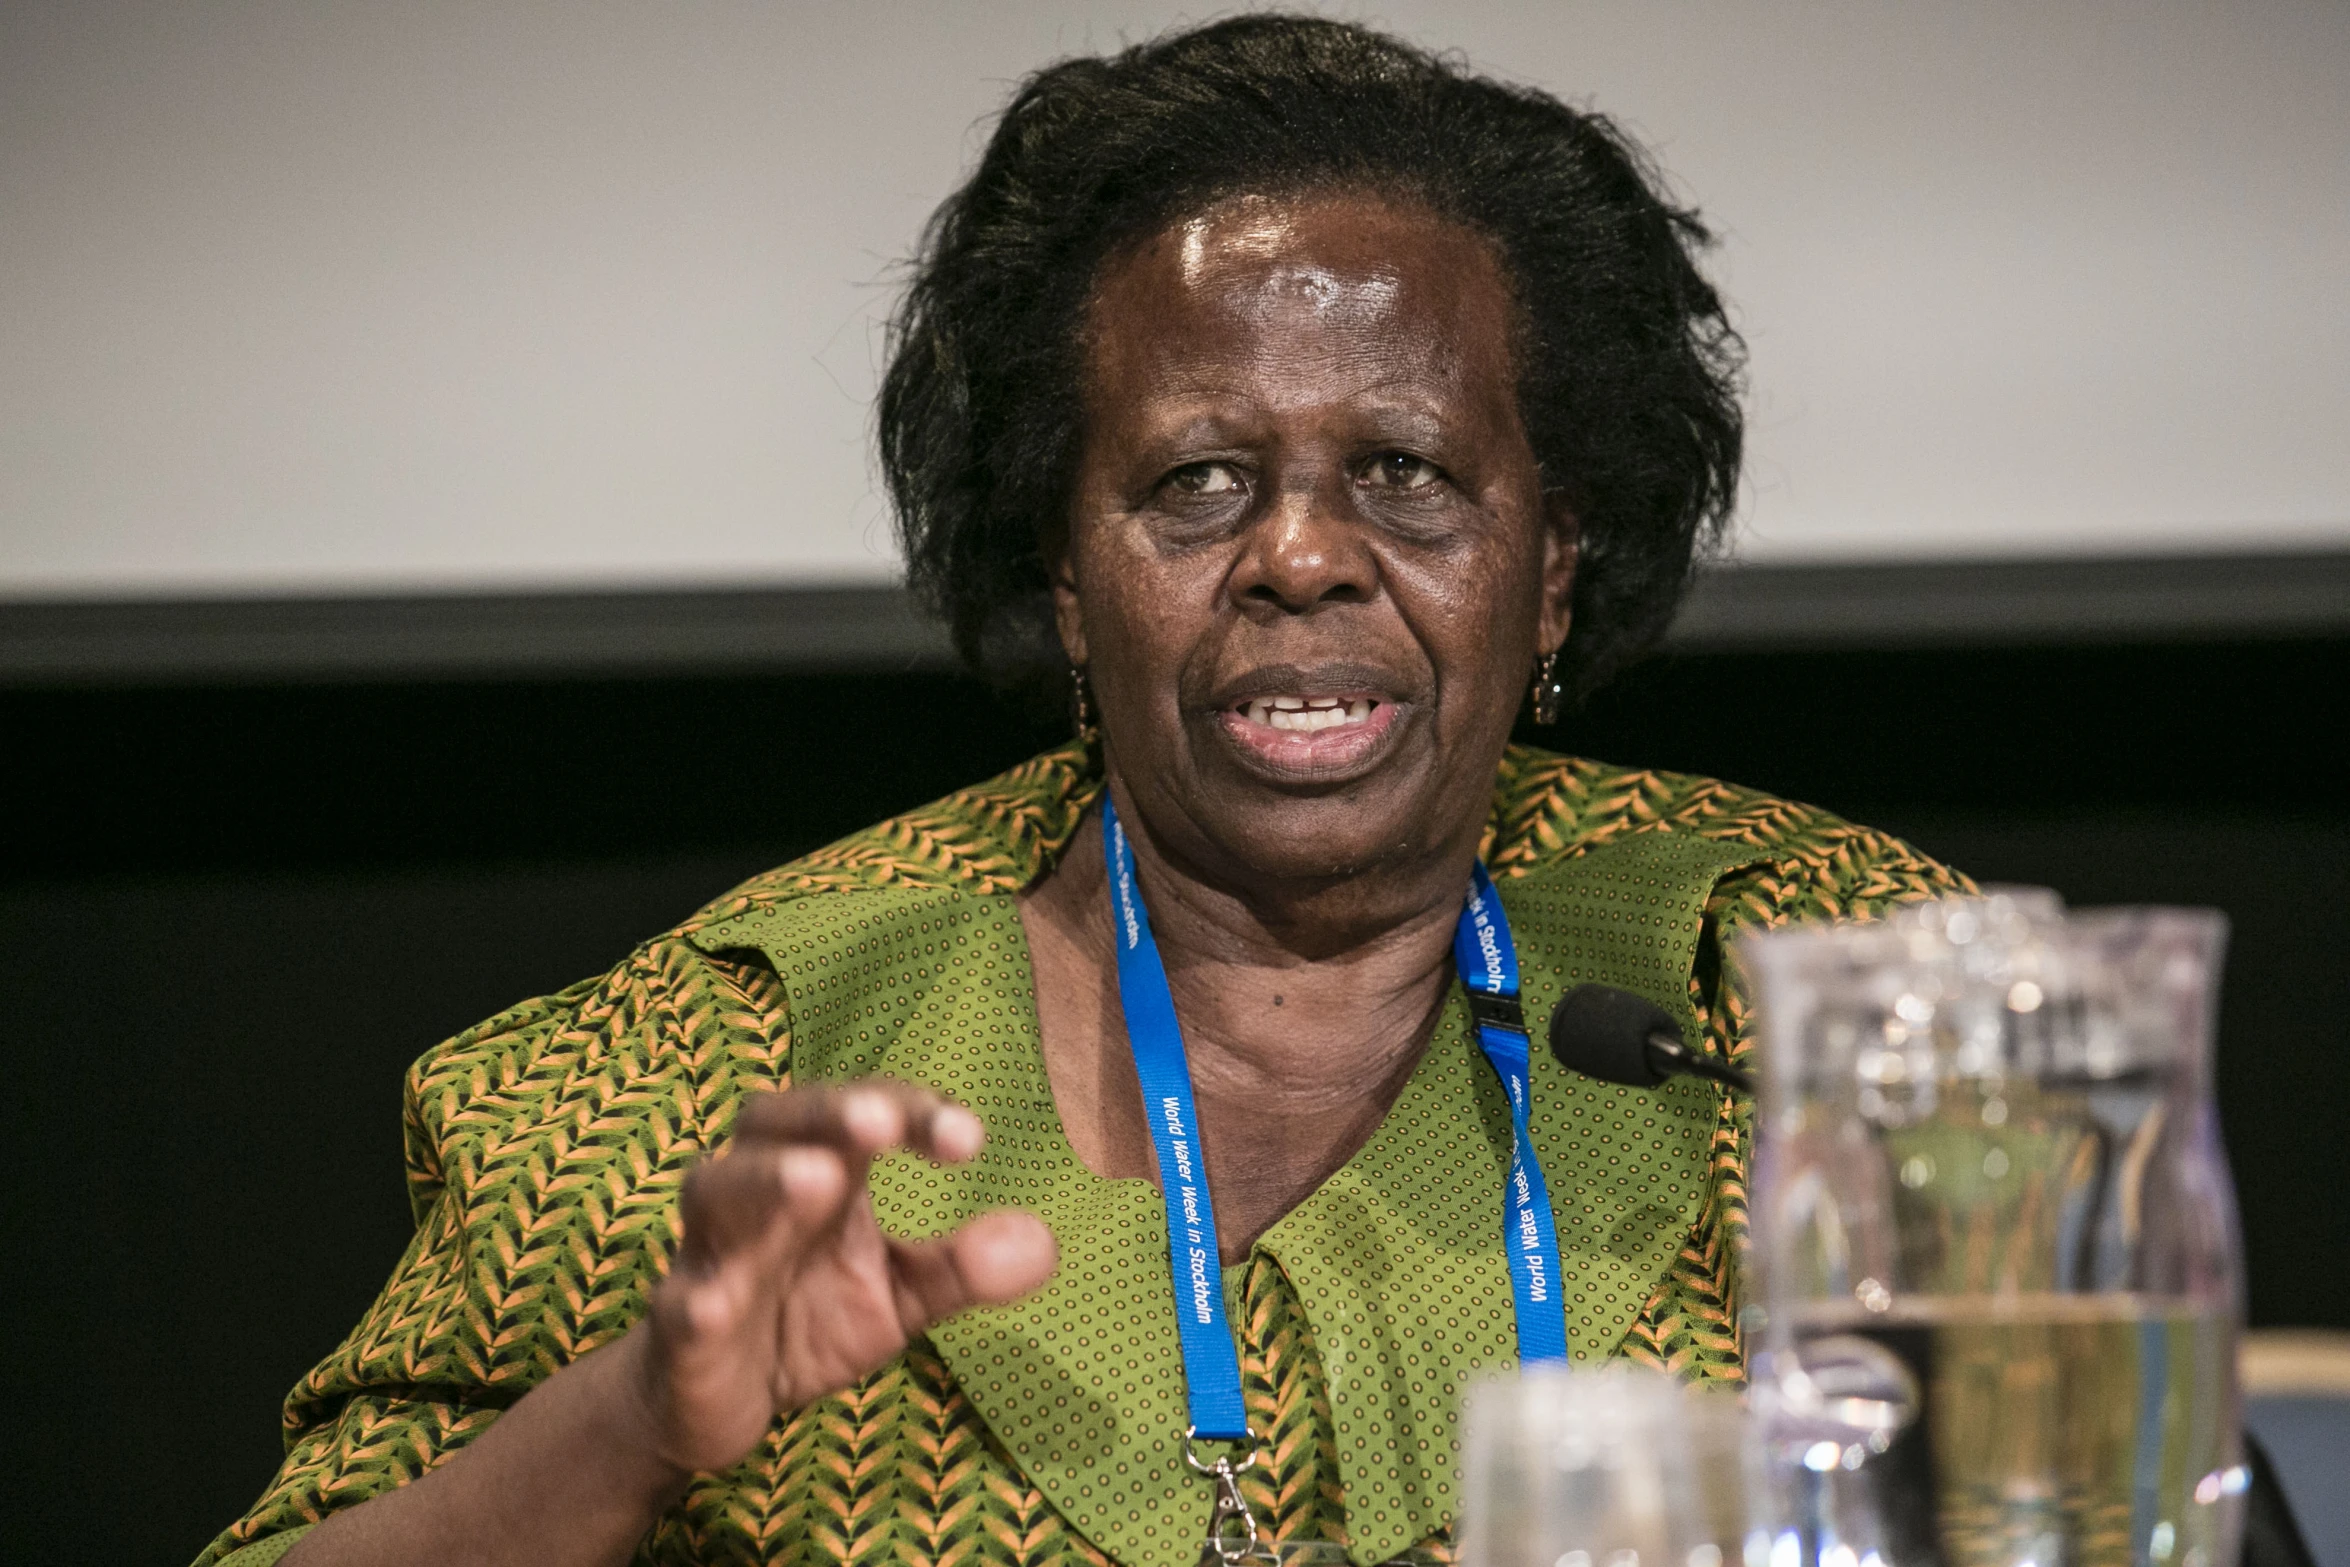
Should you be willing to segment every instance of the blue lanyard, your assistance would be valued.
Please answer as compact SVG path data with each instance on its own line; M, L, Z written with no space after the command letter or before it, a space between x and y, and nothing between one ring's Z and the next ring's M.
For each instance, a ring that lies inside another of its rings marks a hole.
M1122 1006L1160 1174L1192 1433L1202 1439L1237 1441L1249 1437L1237 1356L1224 1305L1219 1250L1186 1054L1166 975L1136 881L1134 858L1114 807L1105 794L1102 809ZM1505 1188L1504 1235L1513 1284L1521 1365L1566 1359L1557 1244L1544 1178L1530 1136L1530 1040L1522 1021L1514 945L1498 896L1480 862L1455 935L1455 962L1467 992L1480 1046L1501 1080L1510 1101L1514 1148Z
M1514 943L1499 897L1481 860L1472 864L1472 885L1453 937L1455 966L1465 986L1479 1044L1506 1091L1512 1118L1513 1156L1505 1184L1504 1241L1512 1278L1521 1366L1567 1359L1558 1246L1544 1175L1530 1135L1530 1037L1523 1021Z

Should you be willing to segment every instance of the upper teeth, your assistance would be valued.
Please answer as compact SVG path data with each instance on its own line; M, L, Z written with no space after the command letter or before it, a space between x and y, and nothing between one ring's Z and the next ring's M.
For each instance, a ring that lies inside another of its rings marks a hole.
M1374 704L1370 699L1308 698L1289 696L1273 696L1253 700L1245 706L1245 715L1252 722L1286 730L1311 731L1366 721Z

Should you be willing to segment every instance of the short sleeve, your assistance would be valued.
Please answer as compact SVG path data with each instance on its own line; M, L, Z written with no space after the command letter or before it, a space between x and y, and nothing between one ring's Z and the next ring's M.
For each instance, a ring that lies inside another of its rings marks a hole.
M343 1343L290 1393L285 1408L287 1459L261 1500L199 1557L197 1567L266 1567L258 1548L418 1476L461 1448L551 1372L625 1332L641 1315L675 1240L674 1199L687 1167L723 1136L741 1095L786 1084L790 1025L782 986L762 963L707 956L674 936L647 944L607 975L508 1011L430 1052L409 1071L405 1099L407 1175L417 1230L385 1289Z

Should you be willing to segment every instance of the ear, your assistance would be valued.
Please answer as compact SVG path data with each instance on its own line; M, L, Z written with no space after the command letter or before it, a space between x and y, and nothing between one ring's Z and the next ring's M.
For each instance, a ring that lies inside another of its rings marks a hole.
M1544 654L1556 652L1567 639L1572 619L1572 595L1579 558L1579 523L1563 493L1554 491L1543 496L1543 508L1540 603L1537 639L1538 651Z
M1053 604L1055 626L1066 657L1072 665L1082 668L1088 663L1088 652L1076 579L1070 529L1064 528L1057 539L1047 542L1045 563Z

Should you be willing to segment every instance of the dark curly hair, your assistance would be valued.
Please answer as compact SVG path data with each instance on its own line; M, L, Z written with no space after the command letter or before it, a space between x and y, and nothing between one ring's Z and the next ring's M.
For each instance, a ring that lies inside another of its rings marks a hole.
M1082 325L1097 273L1109 256L1233 195L1349 191L1420 204L1495 244L1518 294L1518 404L1547 492L1562 493L1581 525L1581 558L1561 676L1584 694L1662 637L1699 549L1717 540L1735 493L1742 429L1737 397L1744 348L1692 258L1711 238L1694 213L1670 203L1644 154L1607 120L1360 26L1294 15L1259 13L1176 33L1108 57L1070 58L1031 75L1006 109L976 170L930 220L894 321L878 411L879 450L913 590L949 627L961 657L1003 686L1066 685L1051 622L1045 555L1066 525L1082 429Z

